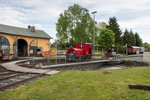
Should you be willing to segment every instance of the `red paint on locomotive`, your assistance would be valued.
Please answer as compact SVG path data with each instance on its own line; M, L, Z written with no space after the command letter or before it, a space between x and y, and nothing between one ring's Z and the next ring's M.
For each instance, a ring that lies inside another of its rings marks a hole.
M89 43L77 43L76 46L76 48L73 48L72 46L67 50L66 54L66 58L69 59L70 57L71 61L72 61L80 59L80 60L87 59L91 59L92 53L93 45Z

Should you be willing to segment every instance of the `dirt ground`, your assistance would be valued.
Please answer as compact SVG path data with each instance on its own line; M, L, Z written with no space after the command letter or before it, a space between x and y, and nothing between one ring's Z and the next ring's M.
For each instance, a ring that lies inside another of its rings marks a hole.
M125 65L125 66L129 67L132 66L130 67L135 66L148 66L148 63L142 62L132 61L128 60L124 60L121 64L121 65Z
M29 58L15 58L12 60L2 60L0 57L0 63L5 63L15 61L20 60L24 60Z

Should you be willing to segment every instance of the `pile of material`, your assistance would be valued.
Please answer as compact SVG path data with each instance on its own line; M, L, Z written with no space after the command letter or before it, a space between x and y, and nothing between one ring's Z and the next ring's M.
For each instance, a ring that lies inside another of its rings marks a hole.
M124 60L121 64L129 66L148 66L148 63L142 62L132 61L128 60Z

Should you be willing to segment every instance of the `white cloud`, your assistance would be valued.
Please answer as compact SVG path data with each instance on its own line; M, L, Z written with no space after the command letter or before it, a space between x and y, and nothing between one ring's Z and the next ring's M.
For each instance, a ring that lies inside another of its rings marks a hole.
M118 23L120 24L122 28L136 28L140 27L150 26L150 21L149 23L150 17L146 16L144 17L143 17L132 20L126 21L122 21ZM143 25L144 25L145 26L143 26Z
M117 16L117 18L120 18L120 13L125 14L121 11L128 11L137 12L137 17L135 14L134 19L129 18L131 15L126 14L121 16L125 16L126 19L118 20L120 25L122 29L128 28L132 28L136 31L140 33L144 33L144 36L142 36L143 39L147 41L147 37L149 37L149 28L150 24L149 19L150 21L150 16L146 13L139 17L138 14L139 14L145 10L150 10L150 5L149 7L150 1L148 0L99 0L51 0L0 0L0 24L5 24L10 25L23 27L27 27L28 24L35 25L36 29L41 29L45 31L51 36L55 39L56 38L55 33L56 35L55 23L56 23L60 13L62 13L70 6L76 3L90 10L88 11L90 12L95 11L95 10L99 12L96 15L96 21L108 21L109 16L110 17Z
M23 13L16 11L15 12L12 8L8 7L0 7L0 12L1 16L0 14L0 20L1 24L14 25L20 26L24 26L24 24L19 20L25 20L24 16L23 18Z
M123 30L126 28L131 29L135 32L138 32L141 37L142 37L144 43L145 42L149 42L150 44L150 38L149 40L150 34L149 36L150 30L149 31L150 27L150 21L149 23L150 17L146 16L144 17L139 18L129 21L125 21L119 22L120 26Z

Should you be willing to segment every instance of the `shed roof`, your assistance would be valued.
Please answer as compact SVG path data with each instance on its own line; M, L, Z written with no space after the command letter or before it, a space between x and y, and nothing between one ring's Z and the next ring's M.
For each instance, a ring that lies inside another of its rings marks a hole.
M33 32L32 32L27 28L23 28L11 26L0 24L0 32L6 34L16 35L30 37L43 38L52 39L52 37L50 36L42 30L36 30Z

